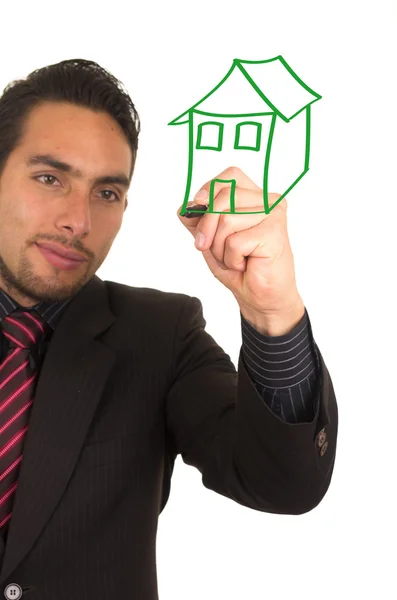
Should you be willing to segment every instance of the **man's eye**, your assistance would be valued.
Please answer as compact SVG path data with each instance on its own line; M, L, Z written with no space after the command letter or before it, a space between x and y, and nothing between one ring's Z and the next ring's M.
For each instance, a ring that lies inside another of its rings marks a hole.
M50 178L50 179L58 181L56 177L54 175L48 174L42 174L42 175L34 177L34 179L38 180L41 178ZM109 193L114 195L115 199L115 201L120 201L120 197L112 190L105 189L107 190L103 190L99 193ZM104 198L105 200L109 200L111 198Z
M102 190L101 194L106 192L114 195L115 197L115 201L119 201L120 199L120 197L112 190ZM110 198L104 198L107 200Z
M45 174L35 177L35 179L38 179L42 177L51 178L56 179L56 177L52 175L48 174Z

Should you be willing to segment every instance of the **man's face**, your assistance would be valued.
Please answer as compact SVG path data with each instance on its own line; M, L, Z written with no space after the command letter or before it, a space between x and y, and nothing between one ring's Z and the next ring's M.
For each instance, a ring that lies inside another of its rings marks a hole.
M104 261L122 224L127 188L118 183L94 184L97 177L123 174L127 179L131 170L132 153L121 128L106 112L96 113L92 110L67 103L46 103L33 109L25 123L24 134L20 144L9 156L0 179L0 287L24 307L33 306L41 301L63 301L75 295L92 277ZM54 242L69 250L80 252L87 260L71 270L64 270L52 265L41 252L36 243ZM49 155L82 171L81 178L45 164L27 165L29 157L36 155Z

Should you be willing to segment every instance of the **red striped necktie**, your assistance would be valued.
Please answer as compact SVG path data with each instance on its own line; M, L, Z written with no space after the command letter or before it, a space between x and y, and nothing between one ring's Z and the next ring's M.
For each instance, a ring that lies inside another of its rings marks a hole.
M32 368L30 364L30 353L47 332L47 325L42 317L35 311L27 311L17 310L5 318L0 324L0 328L10 344L7 355L0 358L0 424L0 535L5 535L8 530L22 458L24 442L26 435L38 374L37 368Z

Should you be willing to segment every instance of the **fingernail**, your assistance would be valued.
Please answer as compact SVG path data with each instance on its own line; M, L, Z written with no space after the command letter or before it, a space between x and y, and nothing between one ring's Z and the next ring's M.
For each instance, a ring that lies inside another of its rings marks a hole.
M201 249L204 245L205 241L205 236L200 232L199 231L196 235L195 240L195 245L197 249Z

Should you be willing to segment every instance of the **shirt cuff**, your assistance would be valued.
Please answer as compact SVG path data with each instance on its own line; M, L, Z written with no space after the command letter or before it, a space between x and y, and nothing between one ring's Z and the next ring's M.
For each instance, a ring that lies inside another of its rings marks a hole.
M257 331L244 317L241 313L242 341L242 353L245 366L250 377L264 401L271 409L283 419L289 422L300 422L313 420L317 407L318 395L317 397L320 363L312 333L308 314L305 307L305 312L301 320L292 331L281 336L267 336Z

